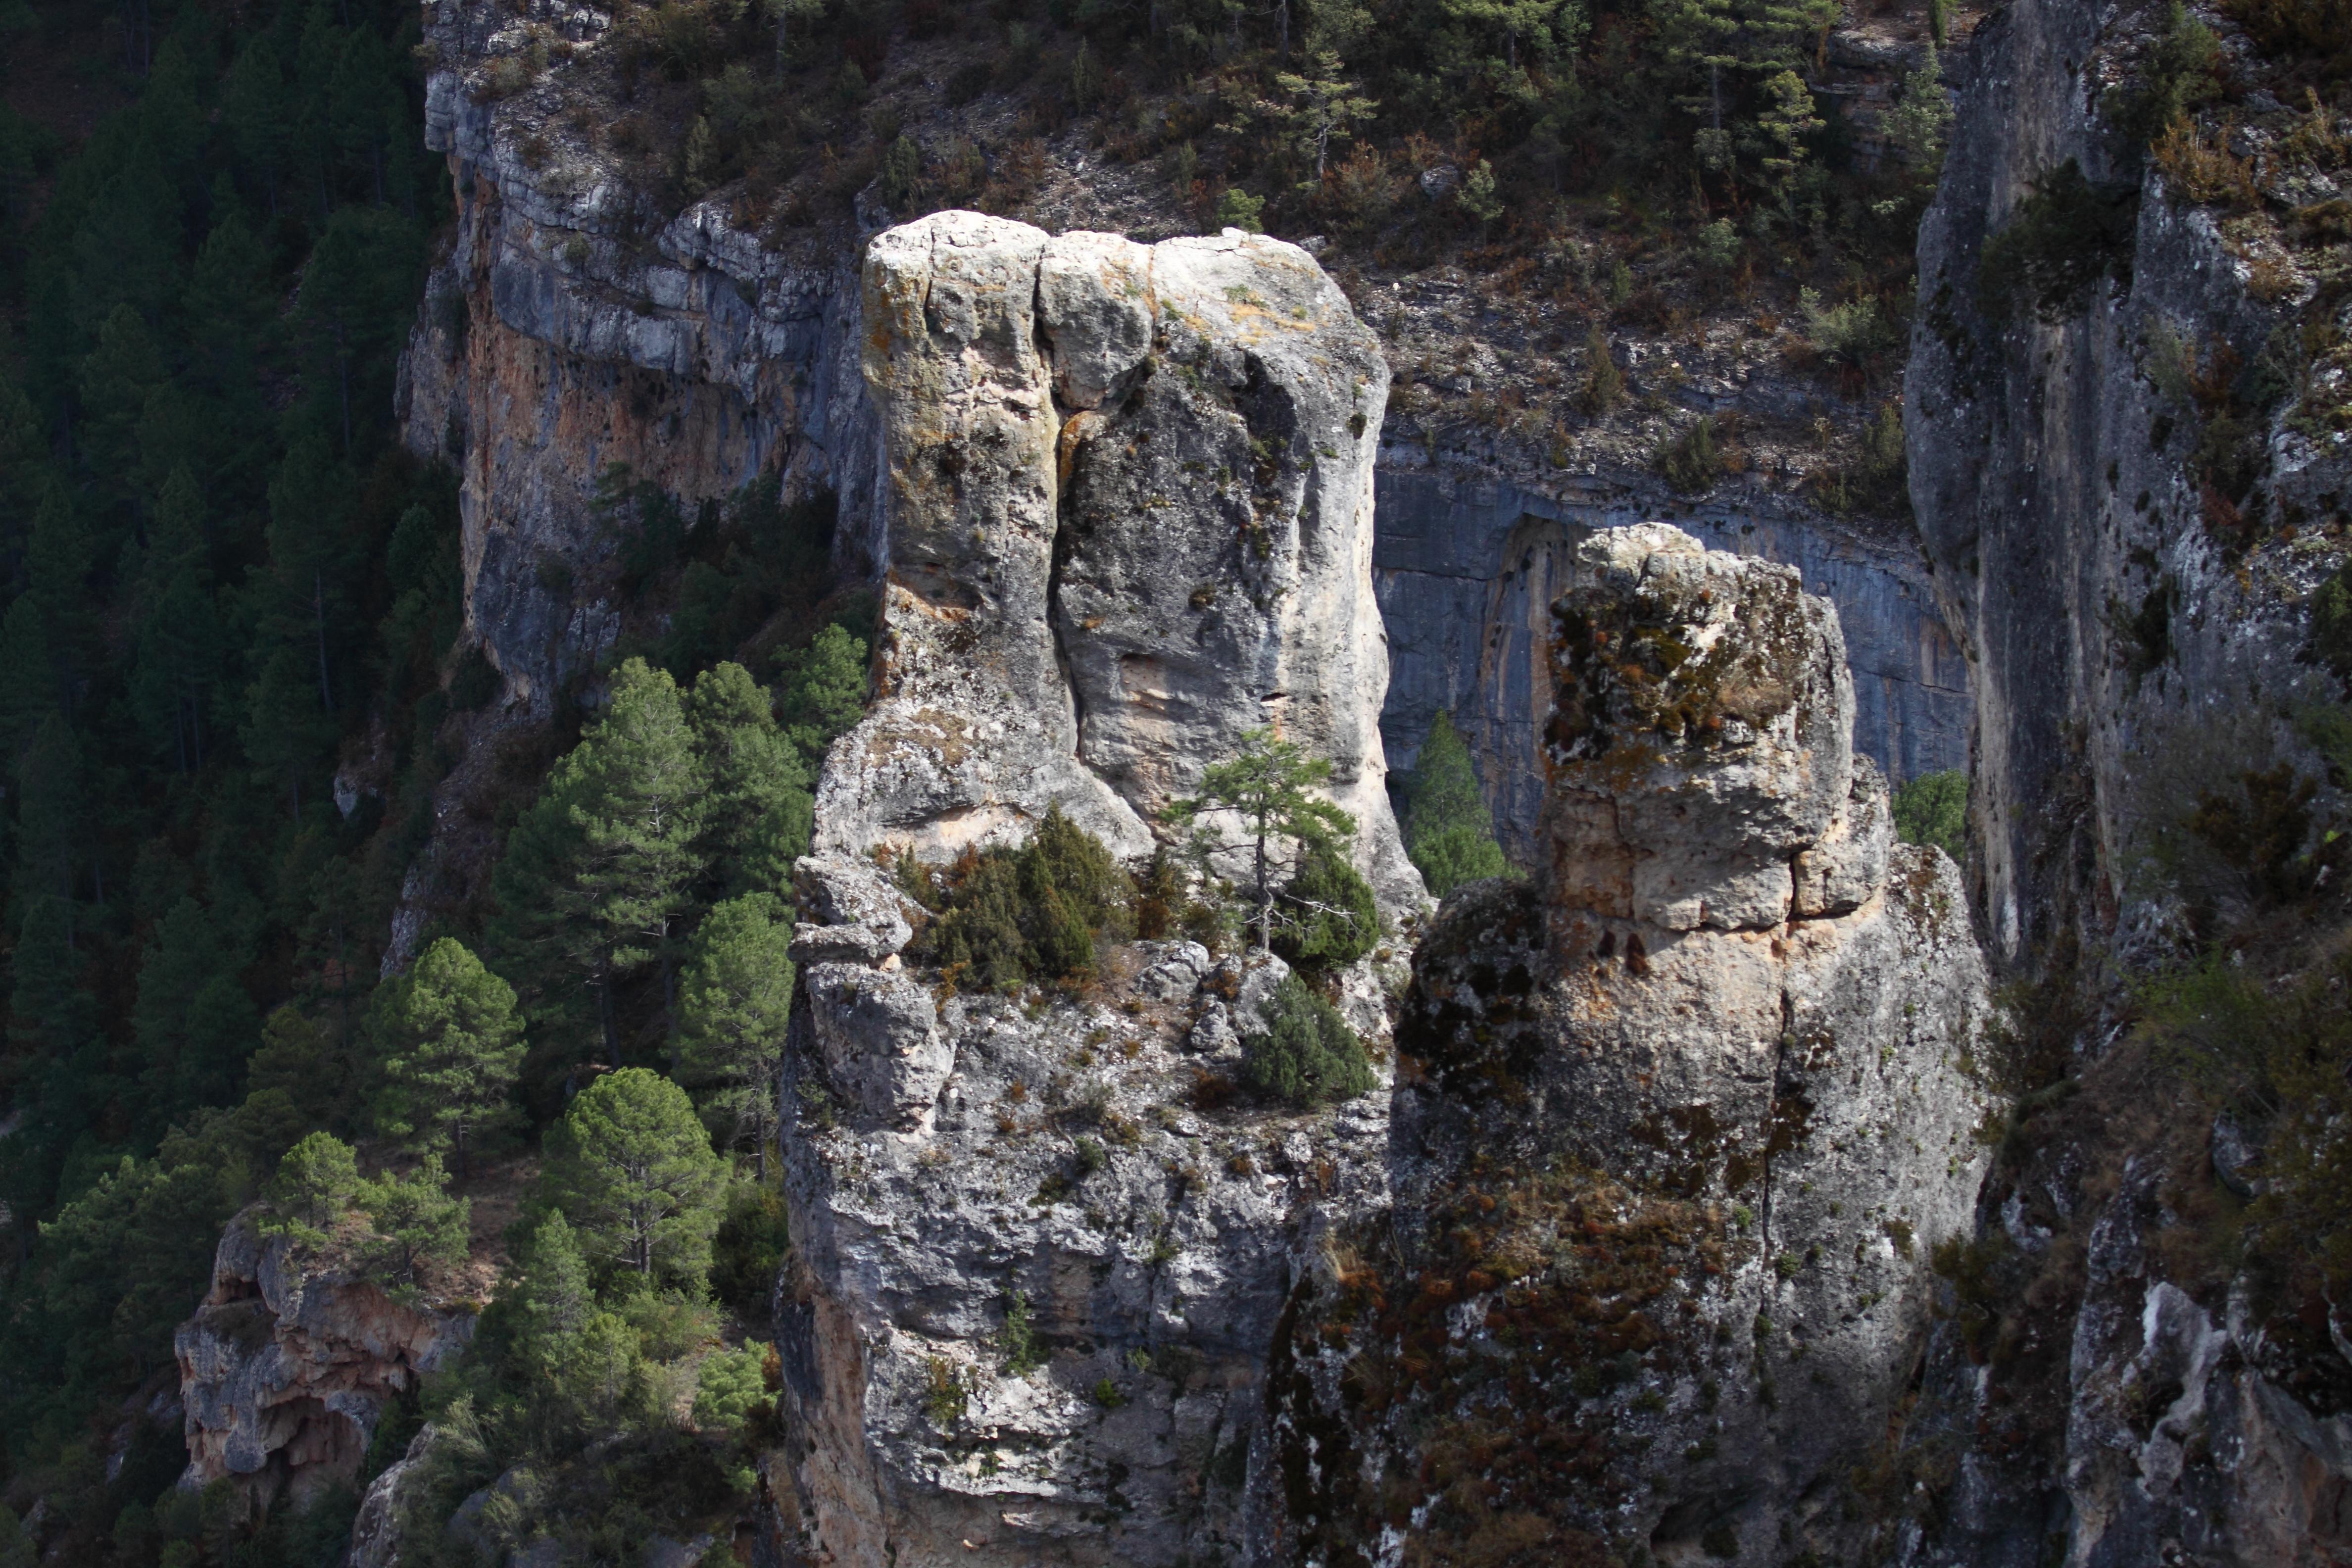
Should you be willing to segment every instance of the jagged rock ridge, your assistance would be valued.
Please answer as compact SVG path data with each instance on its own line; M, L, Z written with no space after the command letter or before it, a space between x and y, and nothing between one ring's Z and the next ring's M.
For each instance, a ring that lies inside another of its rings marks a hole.
M868 265L868 367L883 436L888 603L880 703L830 754L803 889L807 981L788 1059L788 1178L798 1251L781 1347L802 1503L798 1549L839 1562L1308 1560L1422 1526L1430 1499L1397 1489L1432 1449L1406 1395L1376 1419L1353 1397L1402 1342L1351 1336L1349 1295L1436 1277L1453 1215L1498 1178L1574 1179L1673 1238L1613 1237L1630 1268L1675 1253L1649 1293L1690 1310L1548 1368L1565 1387L1614 1367L1610 1385L1554 1413L1562 1435L1609 1423L1696 1453L1686 1475L1547 1489L1542 1530L1689 1550L1729 1529L1764 1563L1783 1523L1837 1542L1806 1489L1858 1455L1914 1362L1925 1328L1926 1246L1965 1227L1982 1157L1968 1137L1985 1099L1966 1074L1989 1005L1952 867L1937 853L1891 847L1884 783L1852 750L1853 695L1834 613L1785 569L1711 552L1663 525L1606 531L1580 545L1556 643L1544 876L1460 898L1417 957L1396 1101L1306 1117L1186 1105L1188 1048L1218 1049L1262 979L1189 948L1142 944L1107 976L1100 1000L1023 1009L1003 999L939 996L899 956L913 921L863 851L880 843L938 857L1062 805L1132 854L1149 811L1259 717L1273 667L1284 712L1361 779L1377 762L1377 643L1284 622L1284 599L1366 605L1365 495L1379 404L1346 367L1282 425L1249 413L1291 370L1264 364L1261 345L1297 343L1310 371L1345 361L1351 322L1308 258L1263 240L1132 246L949 215L882 237ZM1474 1268L1436 1311L1464 1344L1491 1340L1510 1292ZM1025 1376L1014 1353L1024 1310L1048 1360ZM1247 601L1235 628L1204 615L1228 595ZM1130 679L1128 660L1150 648L1160 687Z

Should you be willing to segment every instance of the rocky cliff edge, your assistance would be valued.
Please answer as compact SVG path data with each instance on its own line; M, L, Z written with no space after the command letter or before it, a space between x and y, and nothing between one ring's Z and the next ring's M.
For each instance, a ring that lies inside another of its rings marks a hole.
M263 1237L247 1215L230 1223L217 1250L211 1289L196 1311L175 1333L190 1461L184 1484L232 1480L265 1509L284 1496L299 1504L325 1487L356 1479L385 1405L456 1356L471 1340L476 1321L473 1310L397 1299L381 1284L330 1264L286 1237Z

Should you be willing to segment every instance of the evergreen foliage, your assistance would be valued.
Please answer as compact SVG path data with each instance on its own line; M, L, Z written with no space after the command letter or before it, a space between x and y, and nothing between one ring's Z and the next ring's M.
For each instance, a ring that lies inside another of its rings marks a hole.
M2044 321L2062 321L2080 308L2093 286L2104 279L2128 279L2136 235L2138 193L2137 184L2109 189L2093 186L2074 158L2041 176L2005 226L1984 242L1979 266L1979 291L1986 309L1996 320L2008 320L2028 306Z
M1238 756L1204 769L1197 795L1173 800L1161 815L1170 825L1189 830L1189 851L1206 871L1238 858L1243 862L1260 949L1271 950L1278 922L1287 931L1298 924L1298 915L1282 904L1279 891L1318 852L1337 855L1352 837L1357 825L1351 816L1315 792L1330 778L1330 762L1309 756L1295 742L1279 739L1270 728L1245 731Z
M732 1350L718 1350L706 1356L698 1365L693 1412L697 1426L731 1433L748 1427L772 1400L765 1387L760 1351L748 1345Z
M1923 773L1894 791L1890 808L1897 836L1905 843L1939 847L1956 862L1965 864L1967 856L1967 807L1969 789L1967 774L1958 769Z
M855 724L862 711L865 697L867 644L838 624L829 624L819 630L805 651L779 655L780 682L776 716L812 768L818 764L832 739Z
M628 1068L605 1075L579 1095L564 1120L548 1133L547 1194L575 1227L584 1256L608 1275L626 1270L647 1281L670 1282L698 1295L707 1281L712 1237L720 1220L725 1170L684 1091L669 1080L645 1068Z
M1281 892L1282 929L1275 942L1276 951L1293 965L1318 970L1342 968L1374 950L1381 931L1376 900L1370 884L1334 847L1319 847L1308 852Z
M789 1245L787 1211L781 1193L762 1180L737 1180L729 1187L725 1215L714 1237L710 1283L716 1298L747 1320L757 1321L766 1317Z
M772 894L753 891L715 906L702 923L680 987L678 1077L693 1090L703 1117L726 1146L748 1146L761 1173L777 1134L777 1077L796 972L788 953L793 924L782 902Z
M404 1175L392 1171L359 1183L355 1200L373 1227L367 1259L373 1271L394 1284L414 1284L425 1265L445 1269L465 1259L468 1249L470 1201L448 1194L446 1174L438 1153L427 1153L417 1167Z
M1255 1091L1299 1108L1355 1097L1377 1085L1360 1039L1334 1007L1295 975L1284 978L1266 1003L1266 1031L1244 1037L1243 1076Z
M1097 933L1126 927L1133 885L1101 842L1067 819L1055 803L1024 846L967 852L937 881L919 870L904 879L911 892L936 914L914 946L916 955L940 967L951 984L1004 992L1039 977L1060 981L1082 980L1095 971Z
M260 1227L317 1245L323 1243L353 1206L362 1184L354 1150L331 1133L320 1131L309 1134L286 1153L262 1195L273 1213L263 1217Z
M1403 791L1407 802L1402 832L1408 854L1421 871L1431 894L1441 900L1465 883L1509 874L1510 868L1494 835L1492 818L1482 794L1470 752L1448 714L1440 711L1424 738Z
M686 931L715 896L771 891L784 885L792 860L806 852L813 811L805 763L773 714L771 699L738 664L721 662L683 692L668 672L632 658L614 671L606 710L551 771L545 788L517 820L491 883L498 909L488 931L496 960L514 977L530 1015L553 1037L581 1033L589 1006L609 1065L624 1059L617 989L637 973L656 966L670 995ZM811 721L813 734L841 716L830 711Z
M383 1128L414 1150L437 1155L446 1149L453 1154L460 1178L467 1174L468 1149L514 1120L508 1098L522 1058L523 1046L511 988L454 938L436 940L408 973L378 991L373 1032L384 1083L378 1117Z
M425 242L451 207L446 169L423 151L416 11L384 0L124 11L115 23L138 47L95 72L59 0L0 1L0 37L39 32L38 68L86 75L76 106L121 104L63 135L0 106L0 940L10 1005L0 1060L12 1131L0 1144L0 1220L16 1266L0 1278L0 1403L11 1479L56 1503L43 1530L52 1557L139 1565L198 1550L194 1497L174 1502L178 1434L140 1431L111 1478L87 1465L89 1431L173 1362L172 1333L204 1295L223 1226L243 1207L404 1287L427 1287L467 1252L468 1211L438 1163L477 1167L485 1135L549 1118L611 1000L607 1060L654 1059L684 1021L670 987L707 910L779 890L808 837L814 759L860 711L871 607L851 602L805 655L777 639L814 621L829 584L830 498L784 504L772 479L692 512L631 479L611 513L637 594L668 616L640 668L610 672L617 700L536 818L503 769L466 804L495 814L523 886L573 903L620 993L603 998L529 921L488 931L447 885L407 889L430 913L415 963L375 995L404 885L434 826L436 795L499 678L479 649L465 648L456 476L395 439L392 384L418 305ZM577 1326L567 1408L646 1415L655 1384L677 1389L677 1329L647 1327L612 1300L602 1329ZM263 1568L316 1560L351 1517L347 1498L205 1527L201 1559ZM783 662L785 722L740 668L692 679L730 654L761 669ZM747 1212L735 1265L772 1269L782 1238ZM362 1175L347 1139L394 1131L400 1169ZM723 1469L668 1458L705 1500L733 1495ZM483 1427L517 1454L502 1415L486 1402ZM547 1072L517 1076L529 1046ZM669 1276L698 1290L690 1258Z

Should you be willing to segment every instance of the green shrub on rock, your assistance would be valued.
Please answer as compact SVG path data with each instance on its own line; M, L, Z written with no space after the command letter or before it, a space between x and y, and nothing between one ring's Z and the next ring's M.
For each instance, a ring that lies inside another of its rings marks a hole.
M1434 897L1442 899L1465 883L1510 874L1511 869L1497 842L1468 748L1447 714L1439 713L1423 742L1413 769L1404 781L1407 802L1403 830L1407 851Z
M1890 806L1897 836L1906 843L1940 847L1958 863L1966 861L1967 773L1957 769L1923 773L1895 791Z
M1282 900L1288 917L1275 942L1276 951L1295 966L1321 969L1344 967L1369 953L1378 942L1381 925L1372 888L1338 850L1325 846L1308 851L1297 874L1283 890Z
M1373 1088L1376 1082L1360 1039L1334 1007L1294 975L1280 983L1266 1005L1268 1029L1244 1037L1243 1073L1255 1091L1301 1108L1352 1098Z
M1028 842L1017 849L1001 847L965 855L937 883L919 875L910 889L937 915L918 942L917 954L945 970L952 981L980 990L1010 991L1034 978L1076 981L1095 970L1097 932L1124 929L1132 886L1106 847L1052 805Z
M2311 598L2312 614L2309 650L2314 659L2341 679L2352 679L2352 563L2347 563L2314 592Z

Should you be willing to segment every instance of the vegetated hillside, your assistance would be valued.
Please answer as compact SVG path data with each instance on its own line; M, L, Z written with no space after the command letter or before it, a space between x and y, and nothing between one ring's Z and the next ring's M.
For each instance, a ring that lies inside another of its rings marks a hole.
M432 975L378 984L401 885L499 681L466 646L455 475L400 449L392 421L397 353L415 319L428 243L451 213L446 172L422 147L417 17L404 5L296 4L257 6L8 6L0 151L0 737L5 737L7 1004L0 1192L11 1233L0 1348L7 1516L0 1548L90 1562L334 1562L350 1527L352 1483L397 1457L415 1415L385 1412L365 1467L262 1519L266 1487L171 1490L186 1464L173 1335L205 1292L224 1221L267 1193L303 1269L343 1269L363 1287L478 1310L508 1219L556 1204L530 1155L599 1038L693 1082L656 1108L717 1176L697 1178L683 1263L617 1266L574 1185L581 1258L601 1289L629 1274L661 1286L623 1331L571 1315L559 1326L606 1334L624 1389L727 1384L711 1416L656 1422L710 1464L679 1472L731 1510L744 1485L731 1443L761 1393L759 1359L712 1360L735 1310L762 1316L776 1264L773 1209L720 1152L758 1136L741 1089L742 999L719 975L782 941L765 906L741 908L688 952L692 918L597 994L612 1024L578 1040L551 1024L529 931L491 951L523 997L476 962L486 906L412 936ZM631 584L648 605L699 586L646 650L689 673L739 652L777 677L778 614L824 595L823 518L755 492L699 516L641 500L616 476L611 503ZM782 717L755 681L705 676L684 771L708 829L668 864L696 909L735 892L754 842L787 861L806 825L806 752L856 711L860 653L839 629L789 670ZM551 732L529 737L492 825L503 835L581 725L571 707ZM581 852L564 814L576 793L538 816L534 896L557 902ZM655 1024L669 977L701 1031ZM821 627L805 615L788 621L793 650ZM629 1381L645 1356L675 1368Z
M1763 473L1832 512L1901 513L1898 363L1911 302L1910 237L1935 178L1948 119L1934 47L1964 25L1956 7L1694 0L1366 6L1350 4L943 6L677 0L583 19L532 16L458 30L467 93L518 126L524 162L573 183L608 177L635 195L646 232L692 201L720 202L732 224L782 250L848 251L853 227L955 206L1148 238L1234 225L1309 240L1385 338L1400 381L1392 440L1459 446L1531 470L1652 468L1677 492L1703 493L1728 473ZM1690 408L1723 411L1696 435Z

